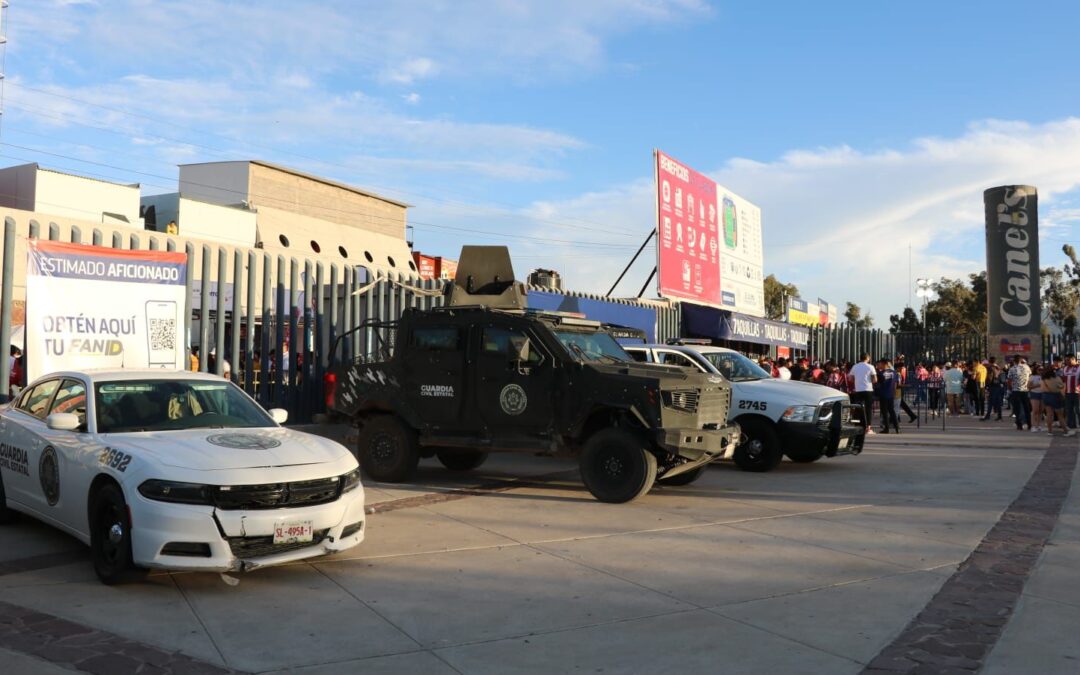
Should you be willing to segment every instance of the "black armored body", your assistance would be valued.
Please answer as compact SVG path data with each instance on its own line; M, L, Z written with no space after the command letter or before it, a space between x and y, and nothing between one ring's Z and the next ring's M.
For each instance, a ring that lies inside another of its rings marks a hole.
M436 456L450 470L476 469L493 450L579 458L583 483L599 501L627 502L647 493L656 480L669 484L687 484L699 476L708 462L731 454L739 438L739 426L727 423L731 386L721 376L701 374L685 368L635 363L600 323L565 313L532 311L525 308L525 288L515 280L506 247L465 246L462 251L456 280L448 288L445 306L427 311L407 309L396 323L364 323L356 329L382 336L390 354L338 365L328 376L328 401L333 412L351 419L359 427L358 454L362 469L375 481L407 481L421 457Z

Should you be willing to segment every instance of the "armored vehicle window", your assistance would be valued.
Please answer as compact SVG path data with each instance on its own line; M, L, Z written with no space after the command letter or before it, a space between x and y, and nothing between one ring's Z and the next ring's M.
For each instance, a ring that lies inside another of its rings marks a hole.
M623 362L633 360L614 339L607 332L598 332L594 333L563 330L557 330L556 335L565 348L578 360L591 361Z
M673 352L665 352L661 354L661 362L668 365L674 365L699 369L695 363L685 356L681 354Z
M636 361L641 362L648 362L648 355L645 350L631 349L626 349L627 353Z
M486 327L483 332L483 336L481 348L482 353L489 355L497 354L513 360L517 354L515 347L523 344L528 338L525 333L519 330L495 327ZM533 364L538 364L542 359L541 355L536 346L532 343L526 363Z
M411 342L411 347L421 350L434 351L456 351L460 349L460 330L455 327L425 327L423 328L415 328L412 333Z

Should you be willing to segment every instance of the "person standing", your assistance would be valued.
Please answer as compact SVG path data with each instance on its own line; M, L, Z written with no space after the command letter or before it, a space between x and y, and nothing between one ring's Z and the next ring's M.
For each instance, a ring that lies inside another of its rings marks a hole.
M860 362L852 366L850 373L852 380L852 391L851 398L853 403L862 405L864 412L863 420L867 434L873 434L872 421L872 415L874 396L874 386L877 381L877 372L870 362L871 356L867 353L863 353L860 357Z
M964 374L962 370L958 367L953 367L952 362L946 362L944 376L943 374L948 410L950 415L955 416L960 415L960 405L963 392Z
M1042 431L1043 412L1042 401L1042 369L1037 362L1032 364L1031 369L1031 374L1028 381L1029 403L1029 427L1032 432L1037 432Z
M776 364L777 378L783 380L792 380L792 372L787 368L787 358L781 357L777 359Z
M1046 415L1047 422L1046 429L1048 434L1053 435L1054 420L1059 421L1063 433L1067 436L1075 435L1075 431L1067 430L1064 406L1064 393L1065 383L1051 364L1045 368L1042 374L1042 402Z
M1071 354L1066 358L1063 370L1063 377L1065 384L1065 409L1068 428L1074 431L1080 424L1080 365L1075 354Z
M1014 364L1008 371L1007 380L1009 385L1011 406L1014 412L1017 430L1024 430L1025 424L1030 431L1031 425L1031 406L1028 388L1028 382L1031 375L1031 371L1023 357L1018 355L1014 360Z
M1006 375L996 363L994 357L991 357L988 367L987 384L987 402L985 414L980 420L987 421L991 419L993 413L996 412L996 421L1002 420L1002 407L1004 398L1006 383L1005 379Z
M908 380L908 369L903 355L898 355L894 369L897 375L896 392L896 407L901 409L909 416L909 423L915 423L917 416L904 399L904 392L910 390ZM898 410L894 409L894 416L899 417Z
M988 371L985 363L977 360L974 363L973 377L976 385L974 393L975 414L980 417L985 413L985 405L986 387Z
M930 416L935 418L939 416L942 402L942 395L944 387L944 379L940 364L934 363L927 377L927 387L929 402Z
M882 418L882 433L889 433L890 422L895 433L900 433L895 403L895 398L899 383L899 375L886 358L879 361L875 386L875 392L878 399Z

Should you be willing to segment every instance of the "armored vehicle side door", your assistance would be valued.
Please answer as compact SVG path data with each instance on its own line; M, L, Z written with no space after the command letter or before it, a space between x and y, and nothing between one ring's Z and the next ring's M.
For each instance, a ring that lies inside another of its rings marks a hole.
M544 352L538 340L522 329L508 326L484 325L478 331L475 368L477 380L475 401L478 415L487 428L502 435L536 436L550 429L553 424L553 401L556 394L556 373L554 360ZM522 354L520 348L528 343L528 354Z
M465 395L464 364L468 333L467 327L449 321L445 322L424 322L411 327L407 336L407 348L402 351L402 367L404 374L404 392L408 405L419 415L425 426L444 429L453 429L461 426L461 413Z

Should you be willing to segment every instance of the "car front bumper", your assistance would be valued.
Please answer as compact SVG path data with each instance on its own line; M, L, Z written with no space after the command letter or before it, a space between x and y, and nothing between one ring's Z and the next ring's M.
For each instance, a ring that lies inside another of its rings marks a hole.
M720 459L732 457L741 433L738 424L733 423L713 429L677 429L665 428L656 431L656 442L663 449L696 465Z
M132 546L133 562L140 567L176 570L217 572L248 571L261 567L286 563L345 550L362 543L366 529L364 488L358 487L330 503L307 507L251 510L219 510L209 506L177 504L150 500L137 494L129 500L132 522ZM312 543L272 544L275 524L282 522L310 521L315 535ZM206 545L210 555L173 555L165 548L171 543Z
M865 439L865 429L861 425L848 423L835 429L832 425L804 422L788 422L781 420L778 425L778 431L783 449L796 449L803 453L818 452L827 457L850 454L855 455L861 453Z

